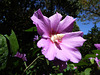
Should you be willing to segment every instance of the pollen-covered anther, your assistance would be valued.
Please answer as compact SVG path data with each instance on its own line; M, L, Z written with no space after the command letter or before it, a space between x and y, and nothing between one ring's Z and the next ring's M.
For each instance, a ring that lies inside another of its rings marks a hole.
M56 43L61 42L61 40L65 34L55 34L57 35L52 35L51 38L52 42L58 42Z

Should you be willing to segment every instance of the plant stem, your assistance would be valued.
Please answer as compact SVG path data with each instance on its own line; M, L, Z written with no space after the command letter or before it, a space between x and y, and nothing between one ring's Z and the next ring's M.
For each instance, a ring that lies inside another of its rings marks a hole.
M41 56L39 56L34 60L33 60L29 66L27 66L25 70L24 69L24 73L35 61Z
M27 66L22 75L23 75L26 70L30 68L30 66L39 58L44 56L42 55L40 56L39 56L31 62L32 63L28 66L25 64Z

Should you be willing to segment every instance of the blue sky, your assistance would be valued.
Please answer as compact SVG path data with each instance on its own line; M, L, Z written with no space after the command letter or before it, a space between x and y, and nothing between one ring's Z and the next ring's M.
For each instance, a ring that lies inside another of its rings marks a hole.
M89 30L91 30L92 27L94 27L94 25L92 21L86 21L86 23L88 22L90 23L86 25L82 24L85 23L85 22L83 22L76 20L77 24L79 27L81 31L83 31L84 34L87 34ZM96 27L100 27L100 23L95 24L98 26Z

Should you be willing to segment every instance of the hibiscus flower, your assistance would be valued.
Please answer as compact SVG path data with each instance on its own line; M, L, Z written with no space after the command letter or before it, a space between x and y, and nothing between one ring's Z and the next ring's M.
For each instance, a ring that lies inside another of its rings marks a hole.
M34 39L33 37L33 41L39 40L38 39L38 35L35 35Z
M97 62L98 67L100 67L100 59L97 58L97 57L95 58L96 64ZM100 50L100 44L94 44L95 47L99 50ZM96 55L97 56L98 56L97 52Z
M61 22L62 16L62 15L58 13L57 13L52 16L48 18L42 14L41 10L40 9L36 11L31 18L31 19L33 22L33 24L35 24L37 28L38 33L43 37L38 41L37 45L40 49L42 46L42 54L49 60L54 60L56 58L62 61L66 61L70 60L72 62L77 63L79 62L81 58L81 54L77 48L78 47L82 46L83 44L86 40L82 38L83 32L80 31L76 32L71 32L73 28L73 24L76 19L72 18L74 17L68 16L66 16Z
M23 61L27 61L26 54L22 54L19 52L17 52L15 56L16 57L21 58Z
M100 50L100 44L94 44L95 47L99 50Z

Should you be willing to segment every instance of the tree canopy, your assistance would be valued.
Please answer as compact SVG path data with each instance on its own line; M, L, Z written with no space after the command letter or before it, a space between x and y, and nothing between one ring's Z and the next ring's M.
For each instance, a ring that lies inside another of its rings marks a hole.
M96 23L100 22L100 0L79 0L79 1L81 5L81 14L80 12L81 16L80 14L79 17L81 20L82 21L88 21L86 20L93 21L95 23Z

